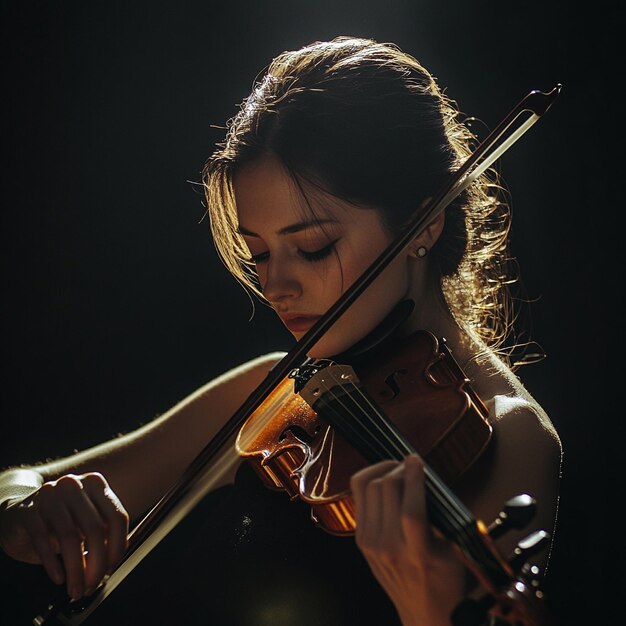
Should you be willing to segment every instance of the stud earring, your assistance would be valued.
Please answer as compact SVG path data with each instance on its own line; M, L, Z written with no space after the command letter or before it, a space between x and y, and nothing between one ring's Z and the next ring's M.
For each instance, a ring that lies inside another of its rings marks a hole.
M413 255L417 258L422 258L426 256L428 251L428 249L424 246L420 246L412 250Z

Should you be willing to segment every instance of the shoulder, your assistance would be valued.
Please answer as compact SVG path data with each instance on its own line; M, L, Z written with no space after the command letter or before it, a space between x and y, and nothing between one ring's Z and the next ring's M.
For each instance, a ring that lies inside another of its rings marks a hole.
M459 493L478 518L488 522L496 517L505 501L518 494L527 494L535 499L537 506L534 522L536 528L542 528L552 533L556 520L562 456L561 443L557 433L543 409L523 389L509 390L505 394L492 396L486 403L490 411L493 434L486 453L457 485ZM501 541L505 554L510 552L523 535L522 531L511 531ZM544 563L547 559L546 553L538 560Z
M149 425L150 429L166 425L172 428L191 428L195 433L198 428L205 429L201 435L205 440L213 435L213 431L226 421L239 408L254 389L259 386L272 367L284 356L284 352L272 352L255 357L228 370L204 384L182 399ZM206 416L212 416L209 421Z
M206 383L185 399L184 401L188 402L206 395L236 387L245 391L249 389L251 391L253 387L257 386L275 364L285 356L286 352L271 352L253 358L227 370L220 375Z
M561 441L555 428L548 416L539 404L525 392L502 395L495 395L488 404L495 437L499 447L503 447L506 455L522 456L527 459L532 458L536 461L542 459L545 464L560 465L562 453Z
M532 455L543 455L548 460L560 463L562 451L560 437L546 412L526 388L518 376L493 354L483 362L475 380L477 391L489 409L489 415L498 449L505 445L507 455L514 449L523 453L533 450Z
M235 379L235 380L260 374L265 374L278 362L285 356L286 352L271 352L255 357L228 370L211 382L217 384L229 381Z

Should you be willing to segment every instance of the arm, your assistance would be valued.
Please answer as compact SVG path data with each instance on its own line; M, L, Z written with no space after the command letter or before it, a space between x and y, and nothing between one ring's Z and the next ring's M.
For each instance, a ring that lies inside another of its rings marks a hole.
M183 472L188 465L259 384L283 354L275 353L260 357L231 370L199 389L152 422L128 434L62 459L31 467L8 469L0 475L0 545L11 557L28 562L42 563L53 580L58 583L66 581L69 595L78 597L97 584L124 552L129 521L137 518L152 505ZM83 560L82 542L89 543L89 557ZM233 477L223 476L224 485Z
M110 486L120 499L132 520L144 513L180 476L189 464L262 381L270 368L282 357L283 353L273 353L249 361L219 376L194 392L159 417L135 431L66 458L33 468L47 481L72 473L99 472L105 476Z

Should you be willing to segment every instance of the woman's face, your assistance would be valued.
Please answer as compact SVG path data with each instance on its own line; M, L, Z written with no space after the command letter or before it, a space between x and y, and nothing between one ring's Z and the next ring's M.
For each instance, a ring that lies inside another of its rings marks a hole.
M294 182L276 157L265 157L260 160L245 166L234 177L234 188L240 230L254 260L263 294L296 339L300 339L315 322L367 268L390 242L391 238L384 228L376 211L357 207L319 191L308 195L315 213L314 217ZM399 301L406 296L410 285L408 252L397 257L315 345L308 353L313 358L327 357L343 352L374 329Z

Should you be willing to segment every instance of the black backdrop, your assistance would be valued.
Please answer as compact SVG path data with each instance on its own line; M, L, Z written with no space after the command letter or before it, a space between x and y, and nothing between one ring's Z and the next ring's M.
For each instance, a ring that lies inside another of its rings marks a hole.
M559 624L603 624L606 609L616 604L620 520L612 510L619 494L614 472L621 412L613 353L620 354L622 330L616 309L624 285L618 263L620 200L616 185L618 65L612 27L617 17L598 1L574 13L569 3L541 2L335 1L195 2L25 2L2 2L2 303L3 402L0 465L4 467L67 454L143 424L221 371L259 353L291 347L290 338L268 311L260 306L251 322L251 303L215 257L198 182L203 162L223 133L211 125L223 125L249 91L255 76L278 52L344 33L395 42L425 63L464 111L492 127L528 90L564 84L561 96L547 116L502 159L501 170L513 197L513 251L520 263L525 291L534 302L524 316L548 358L519 372L522 379L551 416L562 437L565 453L559 528L552 563L550 589ZM10 615L14 603L13 562L1 561L13 587L4 587L3 615Z

